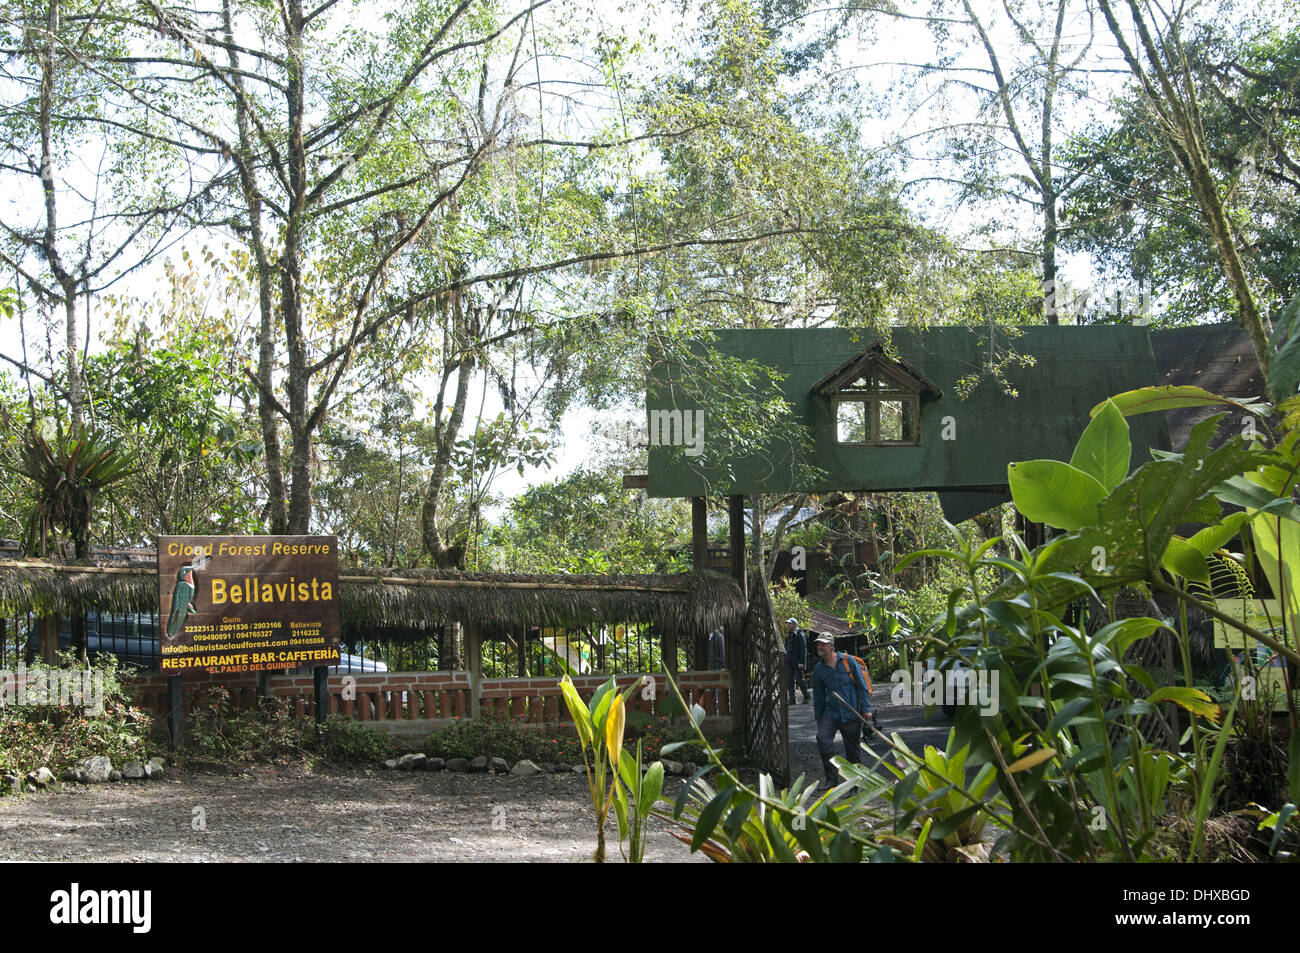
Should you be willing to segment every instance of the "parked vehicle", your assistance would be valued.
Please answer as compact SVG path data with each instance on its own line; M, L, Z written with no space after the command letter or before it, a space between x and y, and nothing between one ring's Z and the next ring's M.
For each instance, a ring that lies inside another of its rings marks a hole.
M159 656L158 617L154 615L88 614L86 618L86 647L88 659L93 662L102 654L115 655L121 665L149 671L157 671ZM329 674L359 674L389 671L385 662L341 651L339 664L328 668ZM28 633L26 643L26 661L30 666L39 655L39 634L34 627ZM58 647L60 651L69 651L73 648L70 619L63 619L60 624Z

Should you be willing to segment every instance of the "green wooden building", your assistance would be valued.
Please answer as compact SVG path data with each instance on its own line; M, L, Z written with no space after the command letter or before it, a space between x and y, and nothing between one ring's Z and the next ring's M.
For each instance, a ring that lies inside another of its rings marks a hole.
M1225 325L1159 331L1138 326L1029 327L995 334L992 356L988 329L941 327L922 330L895 329L887 343L872 333L848 328L720 331L712 341L692 347L762 364L781 375L776 386L812 439L801 455L778 435L759 452L727 445L728 434L709 425L710 393L692 392L691 382L708 378L677 363L658 362L646 389L650 445L647 491L651 497L690 498L795 492L932 490L938 493L948 519L957 522L1008 499L1007 463L1038 458L1068 459L1094 405L1119 392L1154 384L1199 383L1244 397L1258 375L1245 333ZM1133 467L1150 459L1150 449L1171 449L1170 422L1160 413L1132 418ZM1001 381L988 371L1001 363ZM1004 361L1013 350L1021 359Z

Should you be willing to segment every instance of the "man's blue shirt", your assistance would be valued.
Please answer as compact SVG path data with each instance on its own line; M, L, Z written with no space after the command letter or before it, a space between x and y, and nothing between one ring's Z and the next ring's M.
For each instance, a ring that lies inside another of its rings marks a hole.
M832 660L833 667L819 660L813 672L814 690L814 717L817 722L821 721L823 714L829 712L838 723L856 721L858 712L865 714L871 709L870 694L863 675L856 661L837 652ZM833 696L832 692L838 693L842 698L851 703L856 700L858 707L856 712L849 709ZM847 660L849 672L845 668L843 658Z

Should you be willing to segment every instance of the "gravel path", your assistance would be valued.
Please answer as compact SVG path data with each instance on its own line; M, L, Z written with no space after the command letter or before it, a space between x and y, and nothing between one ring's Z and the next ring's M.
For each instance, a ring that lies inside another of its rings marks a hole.
M61 786L54 791L0 799L0 861L197 861L201 862L428 861L585 862L596 847L586 780L574 774L519 777L443 772L396 772L377 770L326 770L313 774L297 769L262 768L248 775L193 774L156 781ZM703 861L652 819L645 861ZM607 841L609 859L619 861L617 833L611 811ZM674 795L681 781L669 781Z
M894 706L891 699L892 683L877 683L872 693L872 703L879 716L881 731L887 735L898 732L910 749L920 754L926 745L945 749L951 722L938 711L927 721L924 706ZM790 759L792 780L802 773L819 781L823 779L824 772L816 744L816 725L813 719L813 703L802 704L802 695L796 694L797 703L790 707ZM880 754L885 747L876 740L867 740L867 745ZM836 753L843 754L843 742L837 733L835 741ZM874 758L863 750L862 757L864 763L874 763Z
M62 784L52 791L0 799L0 861L167 861L236 862L383 861L586 862L596 847L585 778L571 774L518 777L466 773L323 768L313 773L300 766L281 768L266 766L238 775L199 773L169 776L161 781L92 785ZM948 723L941 715L927 721L922 707L893 707L888 686L878 686L872 696L886 733L898 731L913 750L946 743ZM790 707L791 774L822 778L810 703ZM652 819L645 860L662 862L705 861L667 833L666 826ZM609 859L620 861L612 812L606 837ZM669 778L665 793L675 796L682 780Z

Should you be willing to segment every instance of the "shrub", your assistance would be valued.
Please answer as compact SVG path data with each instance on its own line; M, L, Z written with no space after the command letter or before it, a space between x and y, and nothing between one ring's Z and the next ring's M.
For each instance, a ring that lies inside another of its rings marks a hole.
M187 726L186 742L179 754L182 761L197 759L236 764L265 762L289 757L310 755L316 745L316 731L313 718L295 716L287 700L280 698L266 699L258 709L236 709L231 705L230 694L224 687L218 686L197 693L193 700Z
M81 759L93 756L107 756L117 765L130 760L145 761L155 750L150 741L152 720L148 713L134 706L133 700L118 678L116 659L110 656L103 657L87 668L73 662L71 655L66 654L61 668L57 669L37 663L27 669L29 678L57 671L89 672L103 687L102 711L96 713L83 707L48 705L25 705L0 708L0 772L23 775L45 765L59 778Z
M329 760L350 763L378 761L390 758L395 752L395 745L390 735L382 728L341 715L330 715L319 737L319 752Z
M423 750L428 756L446 758L500 757L511 763L526 759L539 763L580 763L581 747L571 728L552 725L529 728L511 720L481 719L459 719L430 736Z

